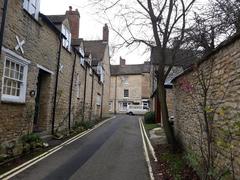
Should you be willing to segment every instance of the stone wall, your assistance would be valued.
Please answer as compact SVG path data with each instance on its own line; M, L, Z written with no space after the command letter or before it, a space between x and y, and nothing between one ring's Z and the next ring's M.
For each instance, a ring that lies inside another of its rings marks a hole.
M22 8L22 1L9 1L3 43L4 48L8 49L31 62L28 66L28 68L26 98L26 102L21 104L1 102L0 107L0 142L9 141L15 139L28 132L32 132L33 126L33 119L35 108L35 97L30 96L30 93L33 89L36 93L39 70L38 64L46 68L54 73L56 72L57 63L56 58L57 60L58 45L59 43L57 35L39 19L38 23L26 12ZM47 89L49 93L45 99L49 98L46 103L46 107L48 110L45 114L46 121L40 126L49 132L50 126L51 113L55 79L55 74L49 74L49 85ZM20 50L16 51L15 48L17 44L16 36L19 36L20 41L25 40L25 44L23 45L24 53L23 55ZM0 71L0 77L2 79L5 56L5 52L2 52L1 56ZM2 81L0 83L0 87L2 87Z
M240 86L240 70L239 72L240 64L240 41L238 38L217 51L203 61L198 67L193 70L182 75L175 80L174 85L174 110L175 122L174 124L176 136L183 146L188 152L192 151L199 155L200 153L201 142L206 142L205 139L206 134L204 130L202 132L200 126L203 121L203 112L207 112L209 118L214 117L211 122L213 134L213 142L216 154L215 165L219 168L225 170L230 163L230 154L232 151L234 158L234 169L238 180L240 176L240 142L239 129L238 129L232 125L240 122L239 114L240 110L240 96L239 92ZM203 96L203 81L199 79L205 79L204 81L209 88L205 96ZM226 138L225 132L231 132L233 137L232 141ZM204 97L206 97L207 101L207 105L205 109L202 108ZM231 143L229 147L227 146L224 148L219 144L224 140L228 146ZM207 146L203 145L201 146L205 147ZM202 141L202 136L204 140Z
M52 125L52 115L54 95L55 84L57 68L57 62L59 46L59 34L50 27L40 16L38 20L35 19L22 8L22 1L9 1L4 35L3 42L3 48L29 61L27 77L26 100L24 103L17 103L1 101L0 106L0 145L8 144L10 142L19 140L24 135L33 131L38 132L51 133ZM59 72L59 76L57 96L56 114L54 130L60 131L68 129L69 107L69 100L72 72L75 55L73 51L69 51L62 46L60 63L62 68ZM73 84L72 97L72 103L71 126L73 126L75 121L80 121L82 118L82 110L84 97L85 75L86 66L84 68L80 63L79 55L77 55ZM94 117L99 118L100 114L99 107L96 107L96 99L97 94L101 95L102 84L99 83L99 79L97 75L93 73L94 81L93 99ZM87 68L86 112L89 116L91 97L92 81L92 77L89 72L89 68ZM36 99L37 89L39 82L39 74L41 74L42 81L39 108L39 116L37 126L34 123L34 118L36 107ZM0 68L0 87L2 87L2 78L6 53L4 50L1 55ZM21 40L19 41L25 40L25 44L23 45L24 53L19 50L15 50L17 43L16 36ZM68 22L64 21L65 26L69 26ZM108 99L104 105L108 107ZM0 88L0 99L2 92L2 88ZM109 96L106 91L106 100ZM79 84L77 84L77 78L79 78ZM2 8L2 1L0 4ZM36 94L30 94L34 92ZM92 119L88 117L87 119Z

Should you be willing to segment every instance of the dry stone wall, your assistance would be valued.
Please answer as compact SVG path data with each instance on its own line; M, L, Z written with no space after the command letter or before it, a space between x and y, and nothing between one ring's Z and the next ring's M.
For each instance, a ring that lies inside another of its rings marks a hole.
M206 142L206 127L201 125L204 120L204 112L206 112L209 120L213 119L210 123L212 128L213 138L213 146L216 156L214 159L215 166L224 170L228 168L231 163L231 152L234 158L233 163L236 176L238 180L240 176L240 127L235 126L240 122L239 111L240 113L240 61L240 41L239 39L224 47L204 61L199 66L177 78L174 83L174 112L175 120L174 125L176 136L183 146L188 152L193 152L200 156L200 147L206 148L205 144ZM208 89L207 93L204 96L204 87L205 85ZM206 97L206 106L203 106L204 102L204 97ZM224 134L231 132L232 139L229 135Z

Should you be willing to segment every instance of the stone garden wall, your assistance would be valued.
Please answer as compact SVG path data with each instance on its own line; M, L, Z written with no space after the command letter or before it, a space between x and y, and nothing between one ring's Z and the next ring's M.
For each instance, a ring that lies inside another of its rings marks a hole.
M203 151L206 151L206 127L204 124L204 111L212 128L212 142L215 154L214 155L214 166L223 172L227 169L232 170L231 163L233 161L235 175L238 180L240 176L240 118L239 114L240 110L240 38L236 36L229 41L219 47L216 51L209 55L197 66L191 70L185 72L174 80L174 86L173 90L174 94L174 113L175 119L174 126L176 136L183 146L186 151L196 154L199 158L201 155L201 146ZM204 106L204 102L206 102L206 106ZM231 162L231 157L233 158Z

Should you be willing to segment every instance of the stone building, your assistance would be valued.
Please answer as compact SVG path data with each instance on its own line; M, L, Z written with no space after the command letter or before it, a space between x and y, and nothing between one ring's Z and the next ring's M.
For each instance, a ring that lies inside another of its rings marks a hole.
M110 90L110 64L109 43L109 30L107 24L103 27L103 33L102 40L84 40L84 43L85 51L91 53L92 59L91 65L94 70L100 75L100 82L102 83L101 92L98 92L97 98L101 105L101 109L100 106L96 106L100 111L101 117L107 117L109 114L109 106L108 106ZM100 95L102 95L100 100L99 98Z
M188 50L181 50L177 53L175 62L172 62L173 49L167 49L167 56L165 64L165 65L166 72L169 66L173 66L165 81L165 84L167 103L169 115L169 118L173 119L174 118L173 95L172 86L173 88L172 79L174 78L178 75L182 73L183 71L189 67L196 61L196 57L192 51ZM157 88L157 76L156 78L157 67L160 59L157 58L157 53L158 49L157 48L153 48L151 52L151 69L150 73L151 79L150 77L151 87L151 101L152 107L151 105L151 110L155 112L155 121L162 124L161 117L160 102L158 97Z
M228 40L222 43L212 52L206 56L199 62L195 68L191 68L185 71L173 80L174 88L174 109L175 123L174 121L175 134L187 152L193 152L199 157L201 157L201 148L206 149L206 130L201 131L201 125L204 125L203 113L206 113L207 120L210 124L211 131L213 134L211 142L215 155L213 161L216 168L222 172L228 169L231 174L233 169L237 180L240 176L240 138L239 134L240 130L240 121L239 117L240 107L240 96L239 92L240 86L239 80L240 74L240 36L239 34L232 37ZM203 90L205 89L202 82L205 82L208 91ZM225 179L232 179L231 176ZM233 158L231 162L231 153ZM206 106L204 106L204 102L206 102Z
M3 13L6 11L5 26L0 28L5 31L0 36L3 37L0 66L0 115L0 155L10 143L17 145L19 140L23 135L34 132L44 135L70 129L77 121L98 119L107 113L101 113L102 107L108 106L108 101L102 101L104 92L106 97L109 97L108 91L102 91L104 83L104 78L109 79L102 69L107 69L107 59L104 55L104 61L106 68L100 64L96 67L92 65L96 56L85 48L83 39L79 39L79 20L80 16L78 11L71 8L63 15L57 15L47 16L39 12L40 0L35 1L34 5L32 1L24 0L22 1L8 1L7 10L3 8ZM108 56L108 48L106 44L104 53ZM1 0L0 7L4 6ZM21 152L13 152L17 154Z
M145 64L128 65L126 64L126 60L120 57L120 65L111 65L111 86L110 90L109 111L112 113L126 113L127 109L127 106L133 104L140 105L144 105L145 107L149 107L150 91L150 63L148 62L143 63Z

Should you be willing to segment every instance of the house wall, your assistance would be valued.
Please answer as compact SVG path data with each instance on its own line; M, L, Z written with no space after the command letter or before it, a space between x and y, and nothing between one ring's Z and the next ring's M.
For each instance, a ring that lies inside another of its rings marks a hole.
M49 96L46 105L49 110L46 115L45 125L44 129L48 131L51 129L50 126L51 113L54 88L55 79L55 75L57 64L56 62L59 42L56 34L39 19L38 23L28 14L22 9L22 1L9 1L3 41L3 47L7 48L32 62L28 66L27 85L26 98L26 102L21 104L0 102L0 107L0 142L7 142L11 140L15 140L22 135L32 131L33 125L33 119L35 107L35 97L30 97L30 91L34 90L36 93L37 84L37 80L39 69L37 63L55 73L50 75L50 83L48 88L49 92ZM15 50L15 46L17 45L16 36L19 36L20 41L25 40L26 43L23 46L24 54ZM2 51L0 66L0 78L2 79L5 55ZM0 81L0 87L2 87L2 81Z
M146 73L147 74L131 75L127 75L111 76L110 96L110 100L109 100L111 108L109 107L111 109L110 113L114 113L115 103L115 95L116 97L116 112L119 113L125 113L120 106L120 103L125 102L130 102L128 103L137 102L142 105L142 99L149 99L150 97L150 87L148 87L150 83L150 75ZM124 89L128 89L129 91L129 97L127 98L124 97ZM124 82L123 79L127 79L127 83Z
M104 88L103 97L103 107L102 109L103 113L103 117L105 117L109 116L109 103L110 87L110 61L109 48L107 44L105 51L104 56L102 61L105 72Z
M40 71L40 67L50 72L51 73L44 73L43 82L40 99L41 99L40 107L41 111L40 115L41 119L38 124L38 132L51 133L52 125L53 104L57 65L59 45L59 35L42 20L41 18L37 21L30 16L22 7L22 1L9 1L4 35L3 42L3 47L15 53L29 61L27 78L26 99L25 103L8 103L1 101L0 104L0 144L3 148L0 147L0 154L6 152L3 152L10 142L16 143L25 134L33 132L35 127L34 125L35 103L38 81L38 76ZM73 51L69 51L62 47L60 63L63 68L59 72L59 76L57 97L55 125L54 127L55 131L59 131L68 129L69 96L71 83L72 71L75 55ZM82 111L84 95L85 68L80 63L79 55L77 55L75 70L74 75L73 86L71 126L73 126L75 121L80 121L82 118ZM94 78L94 88L95 86L93 97L94 117L99 118L100 114L99 108L97 108L95 98L97 93L101 96L101 85L96 74L93 74ZM86 104L89 106L91 99L92 77L89 73L89 67L87 70ZM4 50L1 55L0 68L0 87L2 87L2 81L5 56ZM25 44L23 45L24 53L15 50L17 43L16 36L18 36L20 41L25 40ZM77 98L77 75L79 75L80 83L80 96ZM65 19L64 24L69 27L68 23ZM2 92L2 88L0 88L0 97ZM16 155L22 152L14 152ZM109 96L106 91L106 98ZM2 8L2 1L0 5ZM29 93L35 93L35 95ZM89 112L89 108L86 110Z
M236 128L233 124L240 121L239 117L240 107L240 96L239 92L240 86L240 70L239 72L240 64L240 40L238 40L220 50L205 61L195 70L187 73L176 80L174 86L174 110L175 120L174 124L176 136L183 146L188 151L192 151L199 155L201 150L199 149L201 140L200 122L203 122L201 107L198 102L203 102L203 95L202 86L200 84L199 77L201 77L198 72L203 72L205 81L211 78L209 89L207 95L207 103L211 110L212 106L216 111L212 124L213 124L214 147L218 153L218 156L215 162L219 168L226 169L230 162L230 149L232 148L234 159L235 176L239 179L240 175L240 136L235 132ZM232 132L233 139L231 148L221 148L217 143L220 139L224 139L224 132L228 132L229 128ZM223 123L227 121L227 125ZM203 132L204 136L205 132Z

